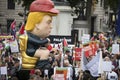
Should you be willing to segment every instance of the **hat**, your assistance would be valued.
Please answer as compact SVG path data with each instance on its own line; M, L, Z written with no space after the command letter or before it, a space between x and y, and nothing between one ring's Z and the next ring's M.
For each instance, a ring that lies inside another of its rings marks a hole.
M60 12L54 8L54 3L50 0L36 0L32 2L30 6L30 12L50 12L48 13L58 14Z

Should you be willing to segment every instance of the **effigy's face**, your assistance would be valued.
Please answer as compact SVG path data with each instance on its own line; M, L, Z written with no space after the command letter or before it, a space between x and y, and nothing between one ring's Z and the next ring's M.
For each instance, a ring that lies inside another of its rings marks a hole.
M52 16L48 15L45 15L42 20L39 24L36 24L37 31L37 35L40 37L44 38L49 36L51 32L52 27L51 26L52 20Z

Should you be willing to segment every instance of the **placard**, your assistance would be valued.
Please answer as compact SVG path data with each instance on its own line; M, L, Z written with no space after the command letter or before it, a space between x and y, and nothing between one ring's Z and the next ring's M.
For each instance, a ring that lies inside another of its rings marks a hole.
M0 66L1 75L7 75L7 67L5 66L1 67Z
M114 54L118 54L119 52L119 44L112 44L112 53Z
M103 71L108 72L112 71L112 62L110 61L103 61Z
M55 66L54 71L55 80L67 80L68 72L68 68L62 67L56 67Z
M10 46L11 52L19 52L19 48L18 45L17 40L10 42Z
M90 40L90 35L88 34L83 34L82 39L82 44L88 43Z

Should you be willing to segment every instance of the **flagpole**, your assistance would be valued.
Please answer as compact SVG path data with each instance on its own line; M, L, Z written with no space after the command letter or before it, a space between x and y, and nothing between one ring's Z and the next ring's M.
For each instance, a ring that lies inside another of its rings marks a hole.
M77 44L76 40L77 36L77 34L75 34L75 36L74 43L76 49ZM75 54L77 53L74 53L75 56L73 62L73 66L75 66L75 61L76 55Z
M103 63L102 59L103 61L102 56L102 52L100 48L99 54L100 54L99 64L98 68L99 66L98 71L98 73L102 74L103 72L102 63Z
M60 67L63 67L63 62L64 58L63 53L64 52L63 49L63 42L62 44L61 55L61 63Z
M75 62L76 56L75 47L74 50L75 53L73 53L74 57L73 62L73 66L75 66Z
M65 39L65 37L62 42L62 49L61 53L62 51L61 60L61 67L63 67L64 58L65 52L64 46L65 47L66 46Z
M62 52L61 57L61 63L60 67L63 67L64 57L64 42L63 44L64 39L63 39L62 43L62 47L61 54Z
M74 46L72 49L72 58L74 54ZM72 65L74 65L74 61L73 59Z
M82 48L81 59L81 64L80 62L81 66L81 70L84 71L84 65L83 61L84 53Z

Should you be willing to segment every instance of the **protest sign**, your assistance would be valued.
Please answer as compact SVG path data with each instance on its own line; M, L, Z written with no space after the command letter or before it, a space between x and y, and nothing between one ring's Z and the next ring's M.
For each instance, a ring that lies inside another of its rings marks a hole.
M18 45L17 40L13 40L15 41L10 42L10 46L11 52L19 52L19 49Z
M103 61L103 71L108 72L112 71L112 62L110 61Z
M1 67L0 66L1 75L7 75L7 67L5 66Z
M62 67L56 67L55 66L54 71L55 80L67 80L68 68Z
M114 54L118 54L119 52L119 44L112 44L112 53Z

